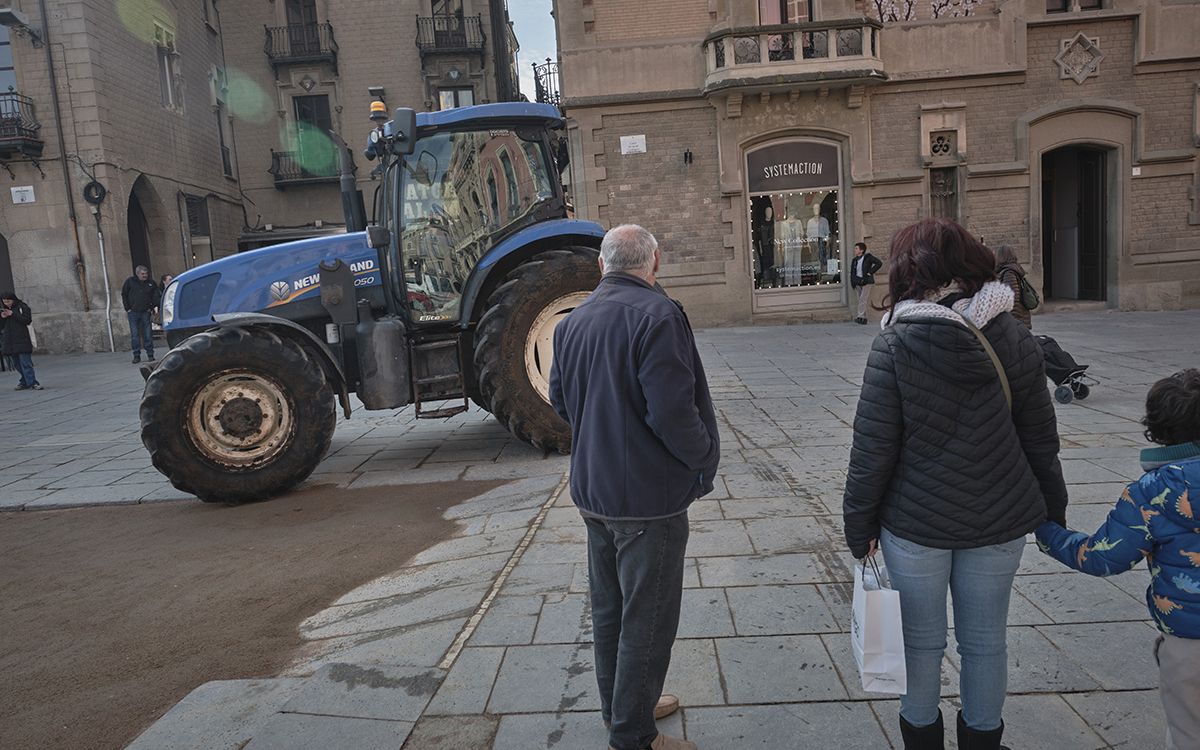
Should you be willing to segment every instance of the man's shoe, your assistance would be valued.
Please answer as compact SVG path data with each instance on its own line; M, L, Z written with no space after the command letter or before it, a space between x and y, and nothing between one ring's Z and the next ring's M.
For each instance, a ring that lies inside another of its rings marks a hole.
M18 384L15 388L14 390L19 391L29 389L29 386L22 384Z
M132 359L132 364L138 364L142 361L140 355L136 354L135 354Z
M150 362L154 362L155 360L155 356L153 352L149 352L147 356L147 361Z
M650 746L650 750L698 750L695 743L686 740L668 736L660 732Z
M1010 750L1005 746L1001 745L1001 739L1004 729L1003 721L998 729L987 731L980 731L969 728L964 721L961 711L958 711L957 730L958 746L960 750Z
M904 750L944 750L944 727L943 718L940 711L937 718L933 724L921 727L916 727L905 720L903 716L899 716L899 721Z
M674 695L665 693L660 696L654 710L654 718L658 720L662 719L676 712L680 706L678 697Z
M44 390L43 386L39 383L35 383L32 387L33 390Z

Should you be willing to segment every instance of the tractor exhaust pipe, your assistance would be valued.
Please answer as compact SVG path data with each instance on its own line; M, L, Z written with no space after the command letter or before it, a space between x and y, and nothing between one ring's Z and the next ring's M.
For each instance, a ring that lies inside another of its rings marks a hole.
M339 164L340 189L343 213L345 221L347 233L360 232L365 230L366 226L365 210L362 193L357 187L356 168L352 155L344 140L335 132L331 130L329 134L337 148Z

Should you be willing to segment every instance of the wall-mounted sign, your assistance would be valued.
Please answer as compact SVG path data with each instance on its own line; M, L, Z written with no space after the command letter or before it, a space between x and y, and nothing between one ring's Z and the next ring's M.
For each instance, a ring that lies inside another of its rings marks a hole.
M761 148L747 154L747 172L748 188L751 193L762 193L823 188L837 188L839 184L839 171L838 148L833 144L809 141L786 141Z
M18 186L10 188L13 204L23 204L34 203L36 199L33 185L27 186Z
M622 155L647 153L646 137L643 133L642 135L624 136L620 136L620 143L621 151Z

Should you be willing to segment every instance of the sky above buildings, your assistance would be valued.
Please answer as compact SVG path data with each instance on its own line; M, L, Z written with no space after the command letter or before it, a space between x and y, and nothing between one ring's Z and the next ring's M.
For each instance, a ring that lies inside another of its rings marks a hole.
M532 102L535 98L535 89L531 63L543 64L547 58L557 60L554 20L551 14L553 0L509 0L509 12L520 47L519 57L520 90Z

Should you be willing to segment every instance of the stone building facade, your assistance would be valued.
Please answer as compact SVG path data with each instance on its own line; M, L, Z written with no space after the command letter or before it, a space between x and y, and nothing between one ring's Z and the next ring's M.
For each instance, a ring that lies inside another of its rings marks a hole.
M888 240L897 229L927 215L955 217L989 245L1013 245L1039 291L1054 304L1131 309L1200 307L1200 3L1169 0L867 0L734 0L728 3L673 1L652 6L627 0L556 0L562 92L572 136L571 186L578 214L607 223L641 222L659 236L665 259L661 279L699 325L799 320L846 320L853 316L845 270L859 240L886 263ZM886 294L886 282L873 290L876 303Z
M89 351L126 348L129 337L118 290L135 265L149 265L153 275L172 274L231 253L299 237L344 230L334 147L326 129L343 133L357 159L359 184L369 203L373 188L370 167L360 155L370 124L365 116L371 99L422 110L519 98L515 65L516 45L504 0L292 0L241 2L218 0L17 0L0 19L0 169L10 178L11 196L0 196L0 287L13 289L32 306L41 351Z

